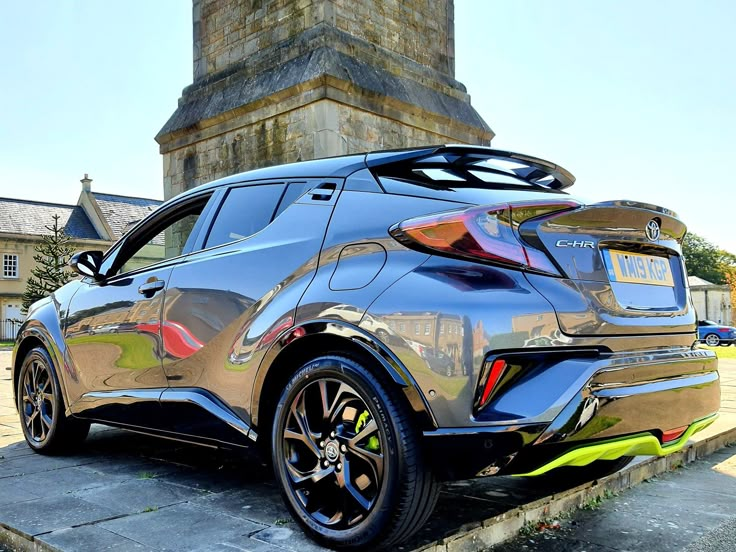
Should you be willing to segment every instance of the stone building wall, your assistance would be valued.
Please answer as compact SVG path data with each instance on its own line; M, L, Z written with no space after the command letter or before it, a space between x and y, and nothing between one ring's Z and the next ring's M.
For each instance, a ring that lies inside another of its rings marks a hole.
M184 90L177 109L156 137L163 155L165 198L213 179L264 166L372 150L446 143L490 144L493 132L472 107L464 86L454 79L453 0L193 0L194 50L193 83Z
M295 37L306 30L321 23L329 24L351 35L439 71L454 75L454 1L414 0L390 0L372 1L350 0L194 0L193 20L194 32L194 81L218 73L258 52Z

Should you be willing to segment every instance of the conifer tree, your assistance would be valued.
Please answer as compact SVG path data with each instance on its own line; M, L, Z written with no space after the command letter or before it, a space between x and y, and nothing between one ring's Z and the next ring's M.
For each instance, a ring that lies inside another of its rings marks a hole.
M73 278L73 273L67 269L67 263L74 250L70 243L70 237L65 233L64 228L59 226L59 215L53 215L53 225L45 227L50 233L43 236L41 241L35 248L36 253L33 258L37 265L31 271L32 275L28 279L26 289L23 295L22 302L23 311L27 312L29 307L35 302L47 296Z

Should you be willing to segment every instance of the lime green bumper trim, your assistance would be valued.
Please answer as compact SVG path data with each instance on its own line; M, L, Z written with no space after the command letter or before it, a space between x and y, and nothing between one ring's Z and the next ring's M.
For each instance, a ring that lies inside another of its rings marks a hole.
M645 433L583 446L569 451L535 470L528 473L513 475L520 476L537 476L559 467L566 466L584 466L598 460L614 460L624 456L650 455L663 456L681 450L693 434L705 428L715 421L718 415L713 414L690 425L680 438L673 442L663 446L655 436L649 433Z

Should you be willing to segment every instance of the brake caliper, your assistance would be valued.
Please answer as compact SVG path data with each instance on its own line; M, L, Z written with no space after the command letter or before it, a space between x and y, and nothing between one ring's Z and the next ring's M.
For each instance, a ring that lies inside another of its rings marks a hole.
M364 410L359 416L356 422L355 427L355 434L357 435L366 425L370 417L370 414L368 410ZM377 452L380 448L380 443L378 437L375 435L371 435L368 439L366 444L365 449L372 452Z

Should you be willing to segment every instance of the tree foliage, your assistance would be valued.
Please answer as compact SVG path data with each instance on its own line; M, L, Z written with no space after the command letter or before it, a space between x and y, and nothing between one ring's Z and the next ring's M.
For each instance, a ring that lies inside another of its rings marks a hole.
M73 273L67 269L67 263L74 250L70 243L70 237L65 233L64 228L59 226L59 215L53 215L53 225L45 227L50 233L43 236L41 241L35 248L36 253L33 258L36 263L27 282L26 289L23 295L22 302L23 311L26 312L33 303L47 296L73 278Z
M685 238L682 247L689 276L697 276L712 283L722 285L732 282L736 273L736 256L719 248L704 238L696 234L688 233Z

